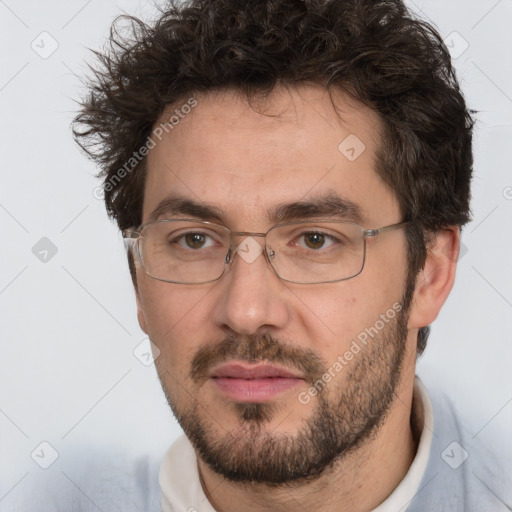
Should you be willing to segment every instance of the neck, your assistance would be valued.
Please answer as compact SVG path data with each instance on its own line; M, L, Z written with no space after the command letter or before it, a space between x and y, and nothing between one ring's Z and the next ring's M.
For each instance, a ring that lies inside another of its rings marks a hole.
M409 374L403 374L393 405L383 424L364 444L352 452L345 455L320 477L313 481L288 484L281 486L270 486L263 484L242 484L229 481L214 472L199 459L198 466L204 493L217 512L237 512L241 510L248 512L257 512L271 510L277 512L321 510L325 512L368 512L375 508L389 496L405 476L415 456L418 441L411 427L411 418L414 378L414 364Z

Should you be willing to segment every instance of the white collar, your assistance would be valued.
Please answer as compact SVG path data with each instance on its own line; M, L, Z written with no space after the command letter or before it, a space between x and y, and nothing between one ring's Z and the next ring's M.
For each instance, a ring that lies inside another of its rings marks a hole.
M161 500L162 512L215 512L205 495L201 485L198 472L196 455L191 444L185 436L181 436L174 442L165 455L161 465L159 479L161 490ZM427 391L420 379L416 376L415 380L413 404L417 404L416 415L420 417L419 428L421 432L416 455L408 471L403 479L387 499L371 512L405 512L409 504L417 493L428 463L433 434L434 420L432 404Z
M418 422L418 430L421 432L417 450L415 457L408 471L400 483L388 497L385 501L372 510L372 512L405 512L419 489L424 474L426 470L429 458L433 435L434 423L434 415L431 401L427 391L420 379L415 377L413 405Z

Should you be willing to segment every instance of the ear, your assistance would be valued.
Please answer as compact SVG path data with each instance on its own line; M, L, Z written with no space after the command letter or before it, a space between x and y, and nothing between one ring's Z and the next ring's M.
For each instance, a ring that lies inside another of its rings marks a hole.
M427 255L424 269L418 273L409 319L409 329L417 329L429 325L436 319L454 284L457 263L460 247L460 231L458 226L450 226L435 233L427 249Z

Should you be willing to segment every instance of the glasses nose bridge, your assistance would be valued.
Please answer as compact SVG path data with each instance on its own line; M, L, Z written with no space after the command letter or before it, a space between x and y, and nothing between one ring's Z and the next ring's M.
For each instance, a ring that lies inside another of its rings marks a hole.
M253 232L246 232L230 231L231 236L251 236L266 237L267 233Z
M248 232L230 231L230 241L228 251L225 260L225 264L232 264L234 259L234 255L238 252L237 250L241 245L246 238L253 237L258 237L264 239L263 248L262 246L263 251L262 252L265 258L267 259L266 248L266 240L268 233L256 232ZM240 242L235 244L235 238L246 237Z
M255 232L238 232L230 231L230 248L231 250L234 245L234 240L235 238L244 237L246 238L251 237L259 237L264 239L264 245L266 245L266 241L267 233Z

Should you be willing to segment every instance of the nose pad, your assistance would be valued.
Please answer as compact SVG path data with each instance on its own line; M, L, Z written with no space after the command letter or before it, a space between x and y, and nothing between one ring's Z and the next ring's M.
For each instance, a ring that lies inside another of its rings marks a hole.
M274 271L272 261L274 260L276 253L273 249L265 244L262 249L260 254L266 259L272 270ZM233 244L228 250L224 262L225 265L229 267L233 264L235 257L238 252L237 248L233 249ZM252 236L260 234L243 233L243 235L250 235Z
M237 249L233 250L233 247L230 247L226 255L224 262L225 267L224 272L229 271L238 253ZM273 268L272 261L275 256L275 251L265 246L262 250L260 254L267 260L267 264L269 264L270 269L275 272Z
M226 265L230 264L232 260L232 256L233 252L231 248L230 247L226 255L224 264Z

